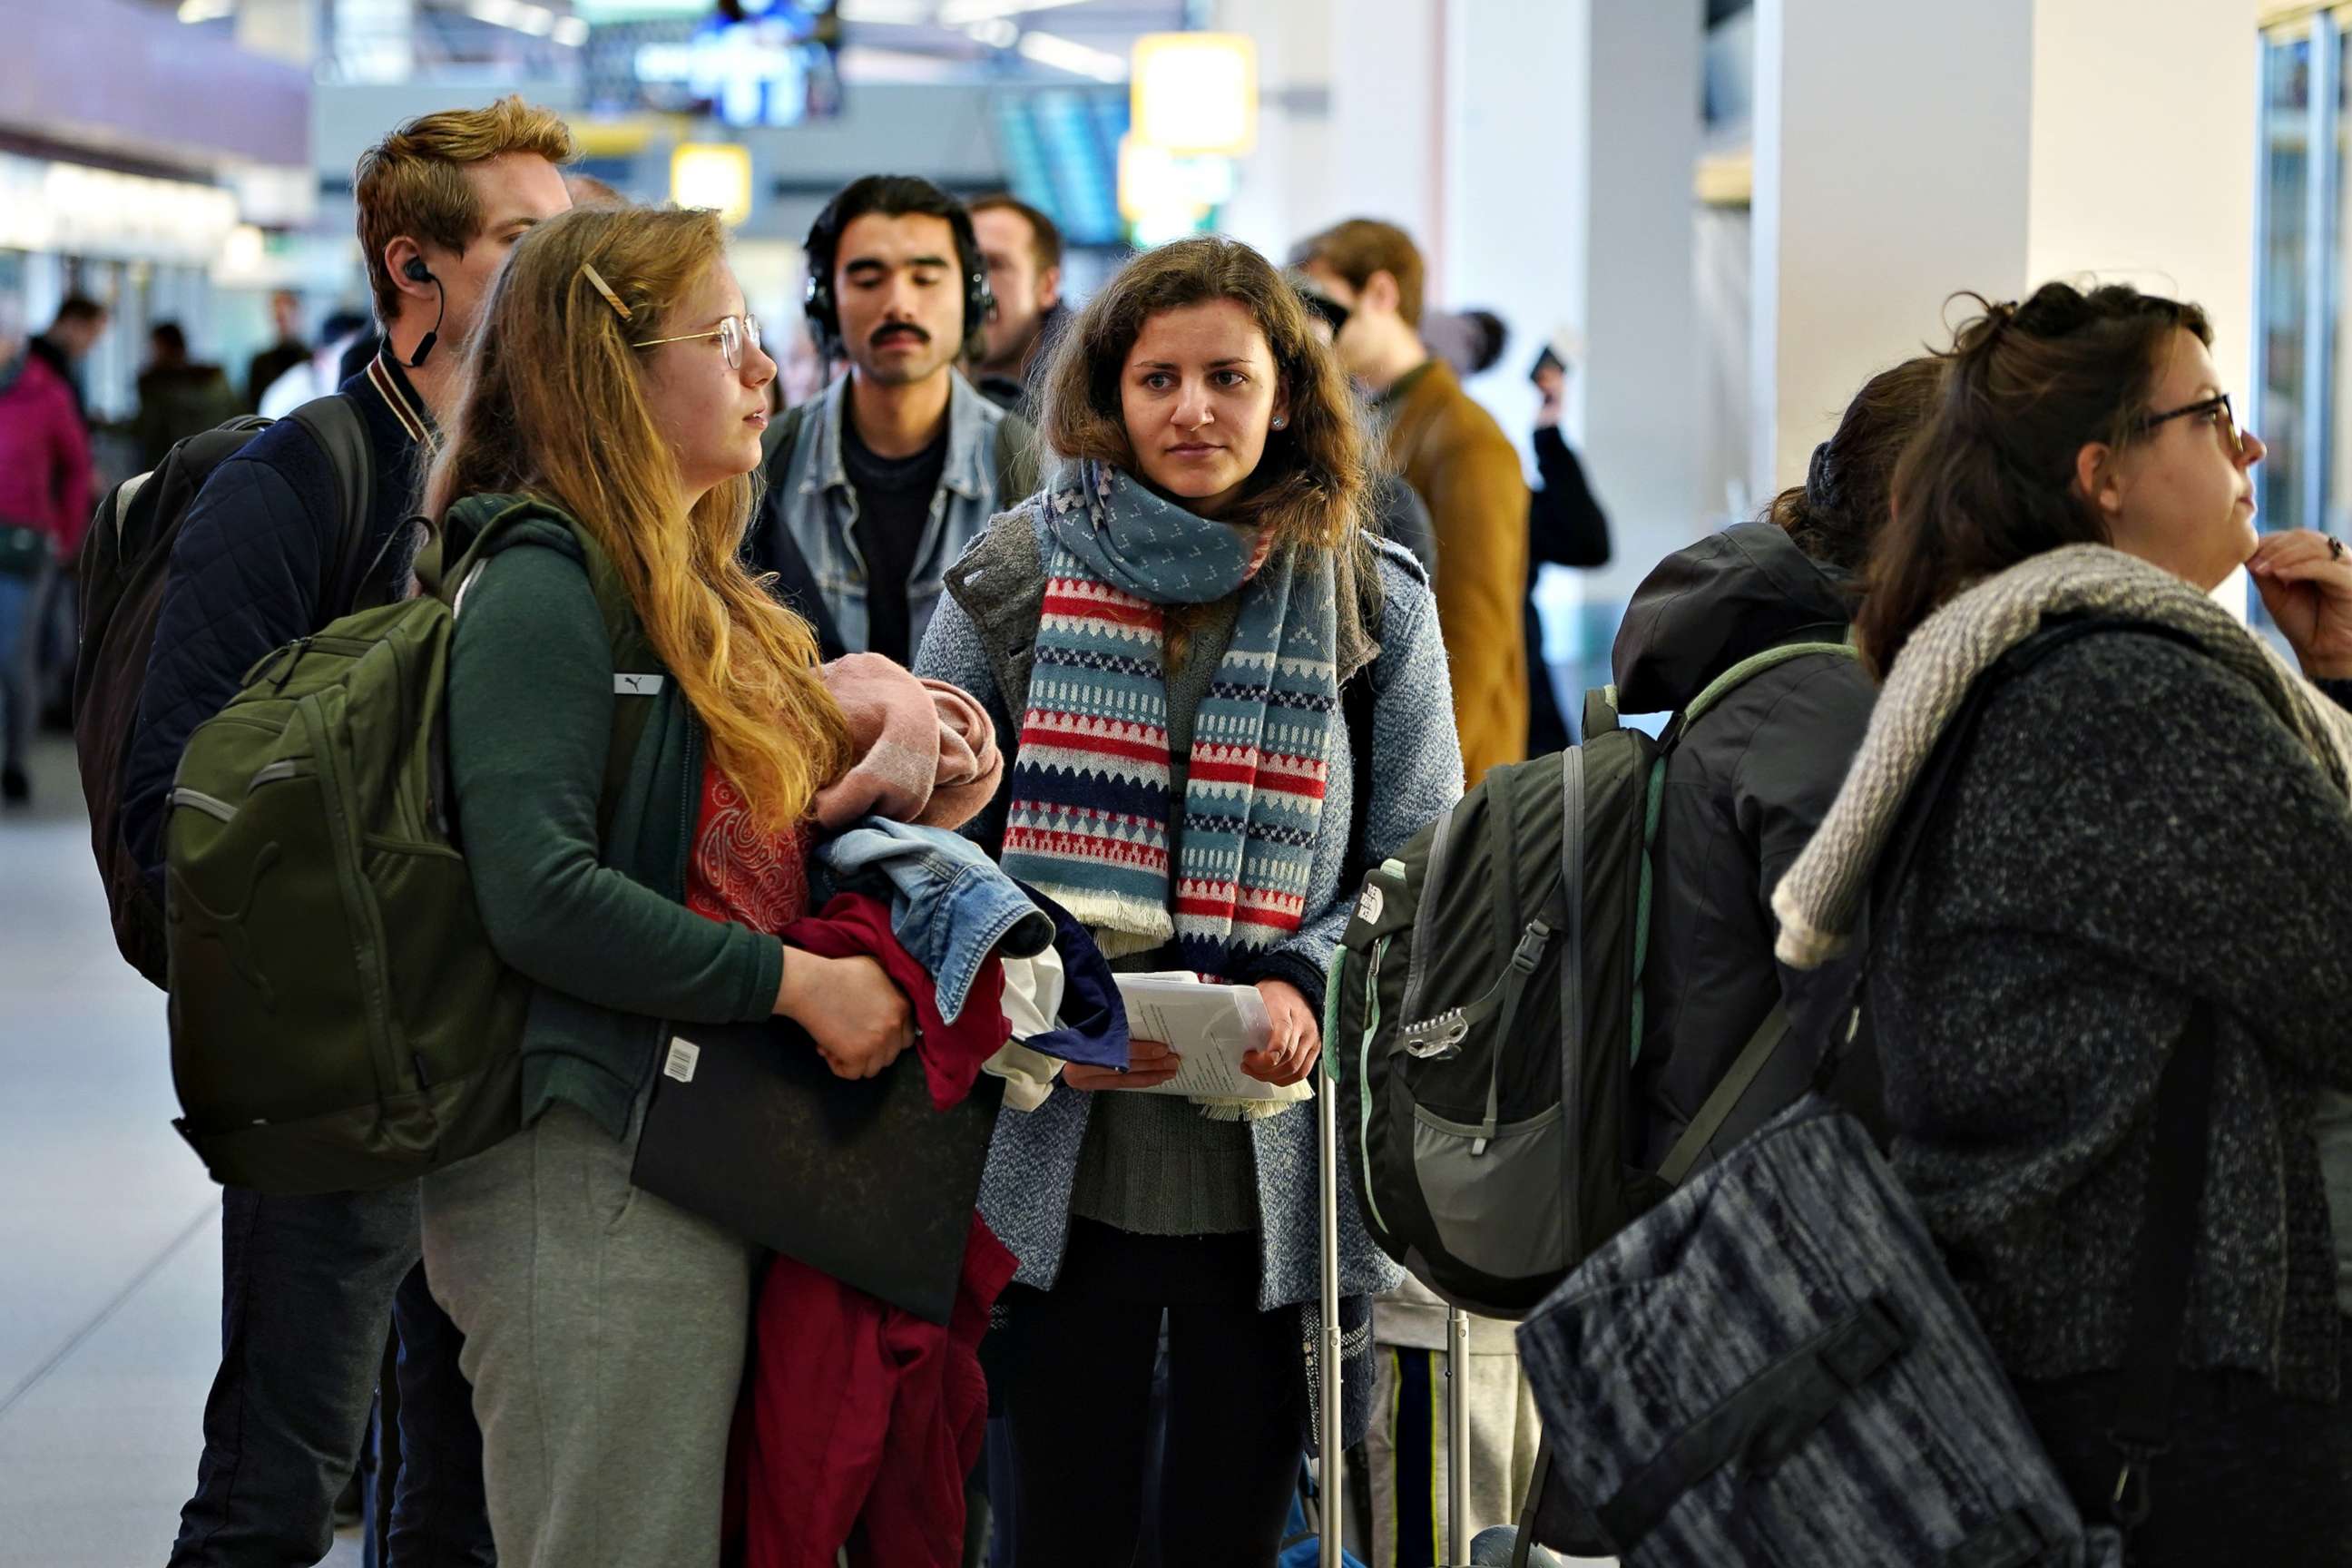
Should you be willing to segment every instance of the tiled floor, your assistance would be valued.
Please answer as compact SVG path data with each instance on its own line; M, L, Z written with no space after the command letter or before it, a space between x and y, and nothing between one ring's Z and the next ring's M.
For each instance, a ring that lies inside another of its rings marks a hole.
M0 1568L146 1568L164 1563L201 1448L200 1415L218 1352L219 1230L217 1191L175 1133L163 998L116 955L94 867L70 748L49 740L36 753L34 809L0 815L0 1191L16 1199L0 1211ZM360 1568L357 1536L345 1532L326 1562L333 1568Z
M46 741L36 753L34 809L0 815L0 1568L142 1568L164 1562L201 1447L200 1415L218 1351L219 1231L216 1190L175 1133L162 997L116 956L95 871L69 747ZM327 1561L337 1568L358 1568L357 1539L346 1536Z

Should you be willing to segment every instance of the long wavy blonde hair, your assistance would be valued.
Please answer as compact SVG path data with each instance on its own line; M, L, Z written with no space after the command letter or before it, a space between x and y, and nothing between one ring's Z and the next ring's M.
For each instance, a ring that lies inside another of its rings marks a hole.
M806 816L813 796L852 760L845 720L816 672L817 644L808 624L772 600L738 558L758 490L751 474L729 479L695 502L682 529L671 522L681 482L674 454L646 405L639 341L673 334L670 310L725 261L723 234L714 213L637 207L572 210L540 226L518 244L492 285L454 422L426 480L425 512L437 528L454 503L477 493L524 493L548 501L577 520L615 567L650 643L708 731L710 757L739 787L761 826L781 832ZM590 284L583 265L593 267L630 310L628 321Z

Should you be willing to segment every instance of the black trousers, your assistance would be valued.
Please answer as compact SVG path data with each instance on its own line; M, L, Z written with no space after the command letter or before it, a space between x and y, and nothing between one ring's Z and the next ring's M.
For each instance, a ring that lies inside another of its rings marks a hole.
M1167 1423L1158 1485L1160 1562L1249 1568L1275 1563L1302 1463L1297 1313L1257 1310L1258 1238L1254 1233L1206 1237L1143 1237L1074 1218L1060 1279L1052 1291L1009 1290L1005 1347L995 1373L1011 1434L1016 1529L1014 1568L1125 1568L1139 1552L1147 1479L1150 1393L1164 1311L1168 1332Z
M2352 1366L2348 1366L2345 1397L2328 1405L2282 1397L2253 1373L2180 1371L2176 1386L2171 1450L2154 1460L2149 1471L2150 1514L2129 1539L2128 1568L2210 1568L2224 1563L2270 1568L2334 1568L2352 1563ZM2017 1384L2020 1398L2086 1523L2110 1524L2119 1460L2105 1434L2111 1424L2120 1373L2102 1373L2050 1382Z
M460 1336L425 1289L415 1183L377 1192L286 1198L224 1188L223 1357L204 1411L205 1445L194 1492L184 1509L170 1568L291 1568L319 1563L333 1546L332 1503L357 1464L383 1357L387 1325L397 1324L403 1345L397 1372L401 1460L388 1553L394 1568L474 1568L495 1561L484 1500L480 1438L456 1354Z

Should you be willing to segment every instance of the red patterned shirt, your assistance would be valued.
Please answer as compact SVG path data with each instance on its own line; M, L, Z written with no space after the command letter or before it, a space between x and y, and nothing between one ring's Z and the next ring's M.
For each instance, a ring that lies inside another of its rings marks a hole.
M704 773L701 805L688 869L686 901L689 909L711 920L738 922L770 936L810 912L806 858L808 840L804 826L778 836L759 827L741 792L712 763Z

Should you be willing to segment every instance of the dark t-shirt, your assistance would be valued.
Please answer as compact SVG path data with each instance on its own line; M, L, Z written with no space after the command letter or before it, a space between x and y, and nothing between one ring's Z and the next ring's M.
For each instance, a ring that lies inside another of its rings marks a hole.
M911 621L908 599L908 583L944 468L949 432L945 427L930 445L907 458L887 458L873 453L860 438L852 417L843 420L843 460L857 502L853 537L866 563L868 623L866 649L904 665L910 661Z

